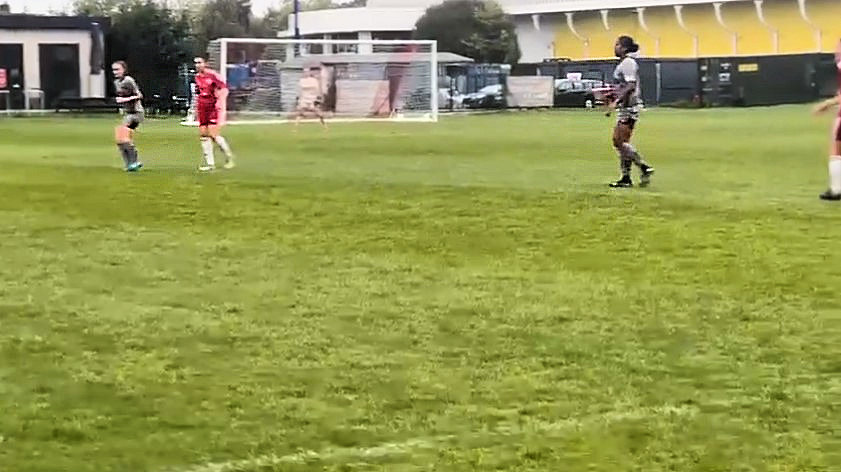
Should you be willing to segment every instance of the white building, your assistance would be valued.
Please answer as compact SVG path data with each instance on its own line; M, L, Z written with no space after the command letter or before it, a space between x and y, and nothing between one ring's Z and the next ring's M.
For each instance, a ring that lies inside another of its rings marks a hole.
M104 70L104 33L109 26L109 20L84 17L61 17L18 14L0 15L0 109L20 109L29 106L51 108L58 99L68 97L104 97L106 92L106 78Z
M841 3L837 0L497 0L515 22L522 54L521 63L535 63L551 58L589 59L612 57L615 37L624 34L636 37L645 56L680 58L826 52L832 52L841 34ZM410 39L415 24L429 6L439 4L444 0L368 0L366 7L301 12L298 18L301 38L346 39ZM294 37L294 20L290 18L290 30L280 33L281 38Z

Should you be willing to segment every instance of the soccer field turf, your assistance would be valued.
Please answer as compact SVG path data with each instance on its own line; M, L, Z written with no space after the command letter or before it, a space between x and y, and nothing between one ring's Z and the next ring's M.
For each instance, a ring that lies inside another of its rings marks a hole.
M612 191L604 185L617 176L617 161L608 144L611 121L594 112L521 113L447 118L436 124L387 123L335 124L326 135L316 125L231 127L225 131L241 163L237 169L199 176L196 129L148 119L136 141L148 168L136 175L124 174L111 136L114 120L71 118L5 119L0 122L0 466L2 472L443 471L841 471L841 206L816 199L825 188L829 118L812 119L804 106L765 109L684 111L652 109L643 116L637 144L658 171L652 188Z

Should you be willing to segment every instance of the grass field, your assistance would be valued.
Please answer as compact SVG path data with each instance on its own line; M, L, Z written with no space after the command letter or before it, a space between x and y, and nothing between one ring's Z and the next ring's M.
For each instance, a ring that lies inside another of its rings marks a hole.
M327 135L310 125L295 134L286 126L230 127L226 134L240 157L240 168L199 176L196 130L149 119L137 141L148 168L136 176L121 173L109 119L7 119L0 121L0 466L2 472L536 471L841 471L841 207L816 199L825 188L828 119L812 119L804 106L766 109L646 112L637 144L659 170L652 188L610 192L604 185L617 174L617 161L607 144L610 122L596 112L530 113L451 118L432 124L336 124Z

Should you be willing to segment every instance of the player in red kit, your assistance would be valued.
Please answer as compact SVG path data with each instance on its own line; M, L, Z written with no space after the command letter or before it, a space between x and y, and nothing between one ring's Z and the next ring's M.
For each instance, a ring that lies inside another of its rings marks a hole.
M234 156L225 138L220 135L221 128L224 124L228 89L221 76L208 67L205 57L196 57L194 61L197 73L195 77L196 89L198 93L196 111L200 132L200 140L205 162L198 170L205 171L215 170L214 141L226 155L225 169L230 169L234 167Z
M841 108L834 122L832 130L829 164L830 189L820 195L821 199L826 200L837 201L841 200ZM841 104L841 39L836 46L835 61L837 70L839 91L834 98L823 102L815 108L816 113L822 113Z

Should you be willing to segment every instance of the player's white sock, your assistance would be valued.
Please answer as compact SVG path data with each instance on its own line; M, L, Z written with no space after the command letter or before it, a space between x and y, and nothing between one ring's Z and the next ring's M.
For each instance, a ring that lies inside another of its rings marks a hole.
M208 166L215 166L215 159L214 154L213 141L208 137L201 137L201 145L204 155L205 161Z
M217 143L224 153L228 158L232 157L232 153L231 149L229 145L224 137L220 135L214 138L216 143Z
M834 194L841 194L841 156L831 156L829 161L830 191Z

